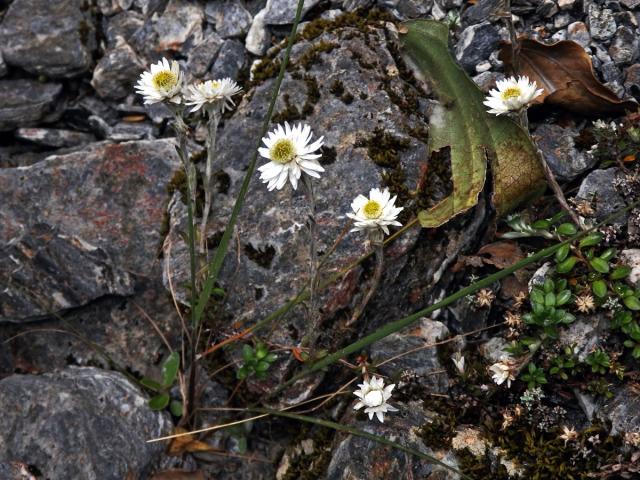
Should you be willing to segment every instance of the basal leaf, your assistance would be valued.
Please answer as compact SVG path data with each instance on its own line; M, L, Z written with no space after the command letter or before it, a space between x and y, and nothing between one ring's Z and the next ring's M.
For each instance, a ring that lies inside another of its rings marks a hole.
M406 23L407 33L400 36L405 56L418 76L431 85L439 101L430 118L429 155L446 148L450 149L453 193L430 209L418 213L423 227L436 227L474 206L485 183L487 162L491 160L493 175L493 204L500 215L513 209L521 202L540 191L543 186L544 176L538 161L535 149L527 135L518 125L508 118L489 115L483 103L484 95L475 84L457 64L449 51L447 25L429 20L419 20Z

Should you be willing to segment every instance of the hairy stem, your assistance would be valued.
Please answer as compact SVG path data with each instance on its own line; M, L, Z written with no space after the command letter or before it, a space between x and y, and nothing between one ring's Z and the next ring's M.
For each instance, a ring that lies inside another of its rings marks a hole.
M376 263L374 272L369 289L359 306L354 311L351 317L345 325L350 326L357 321L376 291L380 283L384 264L384 248L382 232L377 230L370 234L370 238L371 244L375 253Z
M213 164L215 156L215 151L218 125L220 120L220 114L218 108L212 108L209 112L209 119L207 123L208 130L207 141L207 155L203 185L205 197L200 228L200 249L204 253L206 242L206 231L208 219L212 203L213 187Z
M309 246L310 250L309 257L309 299L308 303L309 315L309 330L307 334L303 339L301 343L302 346L313 346L319 334L319 325L321 316L318 310L316 294L318 287L318 270L317 247L316 243L317 239L317 225L315 216L316 208L316 204L312 178L303 174L303 182L305 186L305 191L310 211L307 219L307 223L309 238Z

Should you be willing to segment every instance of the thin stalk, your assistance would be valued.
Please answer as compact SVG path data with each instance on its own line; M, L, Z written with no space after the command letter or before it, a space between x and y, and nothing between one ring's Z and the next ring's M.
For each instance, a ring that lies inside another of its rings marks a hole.
M326 367L353 353L358 352L375 342L414 323L423 317L427 316L440 309L444 308L460 299L494 283L522 268L554 254L558 249L579 239L605 225L626 212L640 205L640 200L615 212L600 223L587 230L582 231L564 241L543 249L511 266L484 278L460 290L440 301L430 306L401 319L392 322L380 328L371 334L329 355L309 366L275 389L267 397L271 398L303 377Z
M357 436L394 448L427 461L432 464L436 464L456 474L465 479L474 480L462 472L432 456L388 439L350 426L330 421L299 414L263 408L250 408L249 411L283 417L303 422L310 423Z
M224 261L232 234L240 212L244 204L248 189L256 167L258 152L263 138L267 133L275 107L276 102L290 56L291 49L295 40L297 29L301 18L304 0L298 0L295 17L284 54L279 73L274 85L270 103L250 161L234 206L219 245L212 260L209 265L207 276L197 303L195 316L196 320L200 319L211 295Z
M378 288L382 275L384 263L384 247L382 235L382 232L377 231L371 234L371 243L376 259L376 263L374 272L369 289L358 307L354 311L350 319L347 321L346 326L351 326L357 321Z
M220 114L218 108L214 105L209 111L209 119L207 123L208 132L207 139L207 156L205 170L205 177L203 183L204 195L205 197L200 228L200 249L204 253L206 244L206 229L209 215L212 203L213 187L213 166L215 155L215 151L217 135L217 131L220 119Z
M315 217L316 205L312 179L309 175L304 175L303 180L309 208L309 214L307 220L309 239L309 283L308 287L309 297L308 305L309 317L309 330L301 343L301 346L310 346L312 347L319 333L320 314L318 310L316 294L318 285L318 270L317 247L316 243L317 239L317 225Z

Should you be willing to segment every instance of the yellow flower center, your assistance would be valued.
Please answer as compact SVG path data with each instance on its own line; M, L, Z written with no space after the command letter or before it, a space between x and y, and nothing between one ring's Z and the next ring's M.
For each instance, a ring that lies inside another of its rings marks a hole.
M364 215L367 219L375 219L380 217L382 213L382 207L380 203L374 200L369 200L364 206L362 210Z
M156 89L169 89L174 87L177 83L177 76L172 72L167 70L163 70L156 73L152 78L152 83Z
M274 143L270 149L270 156L272 161L283 164L289 163L291 161L296 157L296 151L295 147L293 143L290 139L285 139L278 140Z
M519 87L510 87L503 91L501 96L503 100L509 100L517 98L521 95L521 91Z

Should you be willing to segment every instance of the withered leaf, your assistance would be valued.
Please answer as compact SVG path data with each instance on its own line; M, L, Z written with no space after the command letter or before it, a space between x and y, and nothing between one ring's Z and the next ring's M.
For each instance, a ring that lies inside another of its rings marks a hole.
M521 38L519 42L519 70L513 74L527 76L536 82L539 87L544 89L544 93L536 99L535 103L544 103L560 106L570 111L589 116L612 116L621 115L628 111L637 111L638 103L630 100L621 100L608 88L598 81L595 75L590 57L580 45L572 41L561 41L551 45L547 45L531 39ZM502 46L499 58L513 71L511 44L507 43Z
M180 456L185 453L207 452L216 450L213 447L206 443L198 440L192 435L181 435L183 436L176 437L172 439L167 452L171 456ZM180 434L187 433L185 429L179 427L175 429L174 434Z

